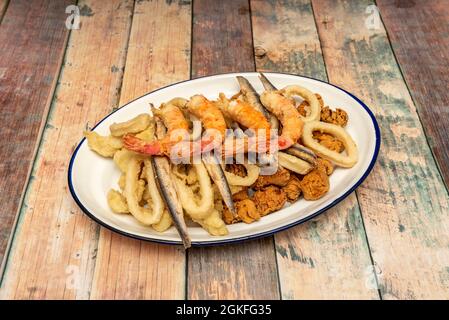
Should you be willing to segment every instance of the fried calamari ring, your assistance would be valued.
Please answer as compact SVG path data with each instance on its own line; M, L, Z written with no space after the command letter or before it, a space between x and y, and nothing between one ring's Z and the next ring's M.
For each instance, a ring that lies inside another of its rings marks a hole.
M305 117L301 116L302 122L308 122L318 120L320 120L321 110L320 102L314 93L307 89L303 87L296 85L291 85L284 87L281 91L285 96L290 98L296 95L301 97L309 103L310 107L310 113Z
M124 193L125 198L128 205L129 211L138 221L145 225L150 225L160 222L164 209L164 204L157 187L155 179L155 175L150 160L145 160L144 163L145 176L147 180L148 185L147 187L151 197L151 201L147 203L152 206L149 208L143 207L139 205L139 196L137 191L139 184L138 184L141 165L141 160L134 158L129 161L126 173L126 183Z
M173 175L178 195L183 208L192 219L201 220L206 218L211 212L211 210L214 206L214 195L209 175L203 163L199 163L192 166L196 169L196 173L200 187L200 192L201 198L198 205L195 200L195 195L192 189L186 185L185 180L180 178L174 174Z
M279 163L281 166L294 172L302 175L306 174L312 170L314 168L310 163L292 155L282 152L278 152L278 159Z
M244 164L242 165L246 168L247 174L245 177L242 177L227 171L225 171L226 178L229 184L235 186L250 186L256 181L259 176L260 172L260 168L256 165L250 164Z
M302 139L304 145L311 149L316 153L342 167L351 168L358 162L358 153L356 144L351 137L342 127L333 124L315 121L305 123ZM347 155L341 154L335 151L330 150L319 143L313 138L313 132L316 131L329 133L339 140L344 144Z

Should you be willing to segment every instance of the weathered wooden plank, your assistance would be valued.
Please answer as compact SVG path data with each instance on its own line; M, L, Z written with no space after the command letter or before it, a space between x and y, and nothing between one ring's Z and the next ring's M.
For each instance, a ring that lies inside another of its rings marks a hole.
M187 295L189 299L260 299L279 298L279 292L273 238L269 238L227 246L190 249L188 253L188 272ZM217 1L195 0L193 8L193 22L192 73L193 77L223 72L254 70L254 62L252 45L249 6L248 2L243 0Z
M128 40L133 1L125 0L112 0L107 2L96 0L83 0L78 3L85 15L81 17L81 29L72 31L69 41L64 63L37 157L34 164L31 181L27 190L1 291L2 298L35 299L88 298L91 286L97 249L99 226L82 213L70 196L67 185L67 170L69 159L73 149L80 139L87 123L94 124L118 104L117 90L122 82L122 71ZM119 72L112 72L113 66L118 68Z
M57 2L42 0L32 2L19 0L11 3L1 22L0 35L0 104L2 108L1 119L5 125L0 127L0 135L5 142L0 145L0 198L2 205L0 209L0 266L4 263L3 259L16 219L22 196L23 190L27 182L33 157L35 153L36 143L41 132L42 124L47 114L50 99L54 89L66 44L68 32L64 25L65 16L63 12L71 0ZM5 0L0 6L0 14L7 3Z
M376 278L373 273L364 229L357 200L354 192L345 201L314 220L276 235L275 239L282 299L374 299L379 298L376 287L366 285ZM285 72L304 75L326 81L327 77L311 5L309 0L265 1L252 0L251 5L253 32L257 70Z
M449 93L448 89L449 79L449 7L447 1L441 0L402 2L387 0L382 0L377 2L394 51L419 114L432 150L439 166L447 187L449 187L449 131L445 128L449 122Z
M190 1L183 0L178 2L165 2L161 1L143 2L136 2L135 7L120 99L120 106L154 89L171 83L189 78L190 74L191 7ZM130 239L113 233L102 227L100 234L99 247L91 299L181 299L185 297L185 251L180 247L161 245Z
M330 81L353 92L367 103L375 113L381 127L382 137L382 147L378 162L368 179L359 187L357 192L373 258L377 273L380 293L384 299L429 298L448 298L449 268L449 240L447 236L449 225L448 195L428 145L414 105L397 65L384 28L379 19L375 24L365 11L372 1L313 1L313 6L323 50L324 57Z

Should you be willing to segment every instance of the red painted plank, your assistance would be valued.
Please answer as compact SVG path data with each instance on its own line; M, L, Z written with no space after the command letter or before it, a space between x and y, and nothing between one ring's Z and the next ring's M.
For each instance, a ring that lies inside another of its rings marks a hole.
M3 124L0 128L0 135L3 141L0 145L0 205L0 261L3 260L8 241L12 232L24 187L28 178L36 147L56 82L64 51L68 33L64 23L67 16L64 8L74 1L68 0L59 1L43 0L18 0L10 2L1 23L0 34L0 103L2 107L1 118Z
M449 186L449 131L447 127L449 120L449 10L448 0L412 1L379 0L377 3L395 53L410 91L415 103L431 147L443 176L446 186Z

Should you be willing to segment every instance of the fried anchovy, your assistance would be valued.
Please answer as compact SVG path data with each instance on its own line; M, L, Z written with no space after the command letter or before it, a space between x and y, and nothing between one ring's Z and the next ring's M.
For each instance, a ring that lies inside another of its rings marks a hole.
M263 73L260 73L259 78L263 85L265 89L265 90L270 91L276 91L277 89L266 77Z
M313 166L316 166L317 162L316 161L317 158L315 154L310 150L296 143L291 147L285 150L284 151L289 154L299 158L307 162Z
M218 158L217 158L215 154L203 154L203 162L211 178L214 182L218 189L226 205L232 214L236 216L236 212L234 203L232 198L232 194L227 180L223 169Z
M174 183L170 174L170 161L164 156L153 156L151 159L155 174L157 183L163 199L167 207L174 224L181 238L185 248L189 248L191 245L191 240L188 234L187 227L185 223L183 209L177 195ZM162 122L156 119L156 135L158 138L162 136L164 130Z

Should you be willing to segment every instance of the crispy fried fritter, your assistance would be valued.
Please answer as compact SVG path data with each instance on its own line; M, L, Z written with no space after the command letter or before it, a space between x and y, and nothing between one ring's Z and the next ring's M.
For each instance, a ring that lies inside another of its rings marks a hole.
M310 104L308 103L309 102L305 100L301 102L297 108L298 112L304 117L306 117L309 110ZM317 93L315 93L315 95L317 98L320 104L321 108L325 107L324 106L324 102L321 96Z
M264 216L274 211L281 209L284 205L287 200L286 194L278 187L274 186L269 186L265 188L257 191L253 195L252 199L255 203L260 216Z
M286 186L282 188L282 190L286 195L288 201L292 202L297 200L301 194L300 181L296 176L292 174Z
M314 133L313 131L313 138L317 140L321 144L327 148L331 150L335 151L339 153L343 152L345 148L343 143L339 140L333 136L329 134L320 132L319 131L315 131Z
M327 106L323 108L322 107L321 112L320 121L330 123L344 127L347 125L348 119L348 114L343 110L338 108L334 111L332 110Z
M227 171L241 177L246 177L247 175L246 168L241 164L227 164L226 167L226 171Z
M329 176L333 173L334 169L334 167L332 163L328 160L323 158L318 157L317 162L317 169L322 171L326 173Z
M241 218L237 215L235 218L233 215L227 207L227 206L224 205L223 207L222 216L223 221L227 224L231 224L236 223L241 221Z
M287 169L280 167L278 167L278 169L276 173L272 175L260 175L252 186L253 189L258 190L263 188L269 185L274 185L283 187L284 186L289 182L290 178L290 173Z
M243 189L236 193L232 195L232 198L234 202L244 200L249 198L248 192L248 188L246 187L243 188Z
M327 174L323 171L318 169L314 169L306 175L304 177L300 183L300 187L306 200L316 200L322 197L329 189L329 179Z
M236 202L236 208L237 214L241 220L242 221L246 223L251 223L255 221L260 219L260 215L258 211L254 202L250 199L246 199Z

